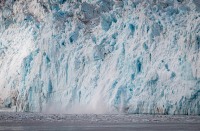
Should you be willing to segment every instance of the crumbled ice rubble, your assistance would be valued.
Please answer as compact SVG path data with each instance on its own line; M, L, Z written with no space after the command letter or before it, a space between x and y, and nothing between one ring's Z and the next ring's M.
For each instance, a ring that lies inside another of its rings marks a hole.
M151 115L137 114L133 115L119 114L80 114L47 114L41 113L43 114L37 113L5 113L5 112L0 114L0 123L9 122L28 122L26 123L35 122L65 122L65 124L69 123L74 124L74 123L83 124L94 124L103 123L107 124L120 123L155 123L153 122L160 123L164 122L167 123L199 123L200 121L200 117L198 116L169 115Z
M5 107L10 108L14 106L17 111L49 112L70 113L123 113L178 114L200 114L200 7L200 0L94 0L20 0L16 1L12 0L1 0L0 5L0 107Z

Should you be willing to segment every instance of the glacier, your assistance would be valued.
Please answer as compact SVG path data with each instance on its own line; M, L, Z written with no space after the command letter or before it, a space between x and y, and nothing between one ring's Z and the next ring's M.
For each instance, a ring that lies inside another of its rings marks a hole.
M173 114L200 115L200 0L0 0L0 108L11 108L15 111L22 112L95 113L128 113Z

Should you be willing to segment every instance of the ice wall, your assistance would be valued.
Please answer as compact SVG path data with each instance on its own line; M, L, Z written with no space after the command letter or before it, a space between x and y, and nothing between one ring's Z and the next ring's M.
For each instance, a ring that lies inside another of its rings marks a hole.
M87 0L1 0L0 5L0 106L10 108L15 107L17 111L21 111L71 113L122 113L181 114L200 114L200 4L199 0Z

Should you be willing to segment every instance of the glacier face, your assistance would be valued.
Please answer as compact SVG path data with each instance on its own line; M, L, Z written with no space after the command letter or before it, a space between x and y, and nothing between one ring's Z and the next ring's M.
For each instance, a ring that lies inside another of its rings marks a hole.
M199 0L88 0L3 0L0 4L0 103L1 107L16 107L16 111L51 112L78 113L115 113L124 112L128 113L173 114L200 114L200 4Z

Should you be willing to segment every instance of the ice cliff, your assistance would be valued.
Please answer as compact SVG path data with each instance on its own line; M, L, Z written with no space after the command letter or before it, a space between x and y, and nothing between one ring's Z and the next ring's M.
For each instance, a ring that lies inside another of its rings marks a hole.
M82 113L121 113L180 114L200 114L200 0L0 0L0 106L10 108L15 107L17 111L49 112Z

